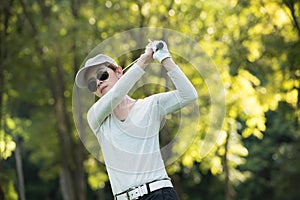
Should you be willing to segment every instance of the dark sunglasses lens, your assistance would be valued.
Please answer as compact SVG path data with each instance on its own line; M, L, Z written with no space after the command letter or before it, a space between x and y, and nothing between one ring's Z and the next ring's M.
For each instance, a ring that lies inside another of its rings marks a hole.
M101 81L106 80L109 76L108 72L106 71L108 70L99 70L97 73L97 79Z
M90 80L88 83L88 88L91 92L95 92L97 89L97 84L96 80Z

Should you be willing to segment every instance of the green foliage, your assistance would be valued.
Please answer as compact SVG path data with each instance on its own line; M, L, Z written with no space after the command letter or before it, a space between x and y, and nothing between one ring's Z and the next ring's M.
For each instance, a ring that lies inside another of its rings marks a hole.
M107 171L104 168L103 170L103 166L99 166L97 162L94 158L90 158L85 161L85 167L87 172L89 176L88 178L88 182L91 186L92 189L95 190L104 188L107 181L108 181L108 177L106 173L103 173Z
M97 0L91 1L31 1L21 0L19 1L5 1L1 4L0 25L0 156L0 199L3 192L5 199L18 199L17 176L13 154L17 143L21 143L26 196L31 199L62 199L64 188L60 183L67 168L72 175L82 168L85 175L82 185L88 185L85 196L94 197L102 191L110 191L108 180L104 167L83 149L72 121L72 91L75 74L90 50L106 39L117 33L138 27L162 27L176 30L194 39L203 49L216 65L222 79L226 97L226 114L222 129L214 132L215 137L209 141L208 150L202 145L207 135L211 120L212 106L210 89L207 84L207 77L200 77L190 64L175 55L174 58L196 87L199 94L198 100L200 120L183 121L184 127L178 141L173 146L172 150L175 155L184 153L181 157L167 166L182 199L222 199L229 193L225 188L233 188L236 199L300 199L296 186L300 177L299 148L300 102L299 98L300 86L300 27L300 2L291 0L264 1L246 0L216 1L184 1L180 0L138 1ZM194 105L178 113L167 117L161 140L163 144L168 143L177 131L180 114L189 114L195 109ZM144 91L159 92L167 90L154 84L149 84L133 93L133 97L143 97ZM118 60L123 67L128 64L141 53L137 51L122 56ZM164 73L161 78L154 81L166 81ZM193 52L192 47L186 47L185 51ZM60 126L63 119L68 126ZM136 37L137 43L145 42Z
M16 179L16 173L14 169L13 170L13 166L8 163L9 157L6 161L6 166L1 169L6 172L4 173L0 172L1 187L2 191L5 191L5 196L7 200L17 200L18 198L18 193L15 187Z
M13 151L14 151L16 145L11 136L7 135L6 136L3 130L1 130L0 135L0 150L1 156L0 158L2 159L6 159L11 156L12 152Z
M266 115L268 120L267 124L270 128L266 130L265 135L263 140L258 141L254 138L247 138L244 142L250 153L249 155L248 162L240 168L243 172L246 169L252 172L251 178L250 178L242 184L238 186L239 189L243 195L239 195L239 199L249 199L246 197L251 197L251 199L262 199L266 198L279 199L299 199L299 192L296 191L295 185L298 180L300 175L297 169L300 165L299 160L299 133L292 124L294 124L296 120L291 114L293 109L286 103L281 102L277 110L267 112Z

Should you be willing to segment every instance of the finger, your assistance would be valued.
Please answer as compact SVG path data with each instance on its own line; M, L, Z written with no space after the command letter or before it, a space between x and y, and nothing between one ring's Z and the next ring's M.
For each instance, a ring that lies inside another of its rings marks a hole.
M147 46L145 50L146 53L149 53L147 52L152 53L153 51L153 50L151 46Z

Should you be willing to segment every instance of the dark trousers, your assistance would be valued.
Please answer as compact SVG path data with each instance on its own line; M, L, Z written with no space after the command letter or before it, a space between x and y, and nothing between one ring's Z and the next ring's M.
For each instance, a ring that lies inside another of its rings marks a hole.
M139 199L140 200L179 200L178 196L174 188L169 187L171 188L164 188L151 192L151 193L144 196Z

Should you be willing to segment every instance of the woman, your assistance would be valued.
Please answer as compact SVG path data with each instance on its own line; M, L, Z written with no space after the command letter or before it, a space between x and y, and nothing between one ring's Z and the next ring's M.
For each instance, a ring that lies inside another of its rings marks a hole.
M89 109L87 116L88 122L99 142L101 148L115 199L141 199L145 200L152 199L161 199L168 200L179 199L166 172L164 163L160 152L159 141L159 133L161 121L163 120L164 116L177 110L196 100L198 96L196 90L181 70L174 62L171 57L165 42L161 41L149 41L145 51L124 75L121 67L110 57L100 54L88 60L83 68L79 70L76 76L76 83L80 88L87 87L100 99ZM127 95L130 90L134 85L143 75L146 68L154 59L160 62L164 68L168 71L168 75L171 79L177 90L152 95L143 99L133 99Z

